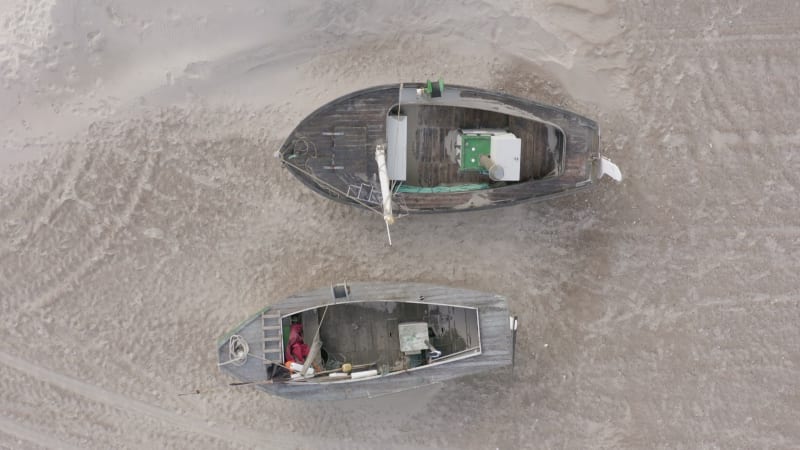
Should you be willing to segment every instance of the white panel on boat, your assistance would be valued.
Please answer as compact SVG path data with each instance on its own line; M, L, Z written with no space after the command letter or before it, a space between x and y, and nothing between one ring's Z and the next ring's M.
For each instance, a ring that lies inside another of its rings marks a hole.
M406 180L407 164L407 116L388 115L386 120L387 140L387 168L389 179L402 181Z
M509 132L501 135L493 135L491 138L491 144L490 155L493 162L501 166L504 174L501 181L519 181L520 175L521 140Z
M410 353L428 349L428 324L425 322L406 322L398 325L398 332L401 352Z

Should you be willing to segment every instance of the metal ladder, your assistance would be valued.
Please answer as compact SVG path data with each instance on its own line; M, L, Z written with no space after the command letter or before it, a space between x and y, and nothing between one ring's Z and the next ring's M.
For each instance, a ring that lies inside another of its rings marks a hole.
M262 313L263 343L264 364L270 364L274 363L281 364L283 361L283 352L282 323L280 311L268 312L266 311Z

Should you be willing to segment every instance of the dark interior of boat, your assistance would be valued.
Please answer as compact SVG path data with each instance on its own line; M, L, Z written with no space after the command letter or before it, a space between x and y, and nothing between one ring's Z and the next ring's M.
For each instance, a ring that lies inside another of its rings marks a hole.
M448 361L456 357L480 353L480 344L477 309L433 304L421 302L349 302L320 307L283 317L284 343L287 358L300 362L307 358L312 359L316 371L336 373L346 362L355 368L376 370L380 375ZM296 345L298 325L302 328L301 339L307 353L311 349L318 329L321 346L319 353L304 354L303 346ZM341 379L321 376L312 379L320 382Z

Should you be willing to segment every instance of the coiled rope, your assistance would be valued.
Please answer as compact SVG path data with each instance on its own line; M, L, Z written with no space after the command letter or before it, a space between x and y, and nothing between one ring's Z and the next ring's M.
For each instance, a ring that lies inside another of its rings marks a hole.
M229 340L228 350L229 354L229 360L218 364L218 366L222 366L230 364L237 366L241 366L245 364L247 360L249 352L249 345L243 337L239 335L232 335Z

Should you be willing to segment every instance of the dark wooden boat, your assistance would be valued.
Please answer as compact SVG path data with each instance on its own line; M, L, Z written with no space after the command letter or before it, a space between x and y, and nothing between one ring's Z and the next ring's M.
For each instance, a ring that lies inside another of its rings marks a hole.
M510 371L513 357L513 335L517 320L509 317L505 297L476 291L413 283L359 283L339 285L293 296L275 305L264 308L218 341L219 367L240 381L231 384L253 386L273 394L294 398L325 400L380 396L441 382L453 378L491 370Z
M560 109L502 93L459 86L445 86L441 81L372 87L343 96L323 106L304 119L288 137L277 154L294 175L313 190L333 200L376 210L387 218L410 213L425 213L497 207L529 200L545 199L590 186L604 174L620 179L618 167L600 155L598 124L588 118ZM385 156L376 158L381 149ZM381 180L381 173L389 180Z

